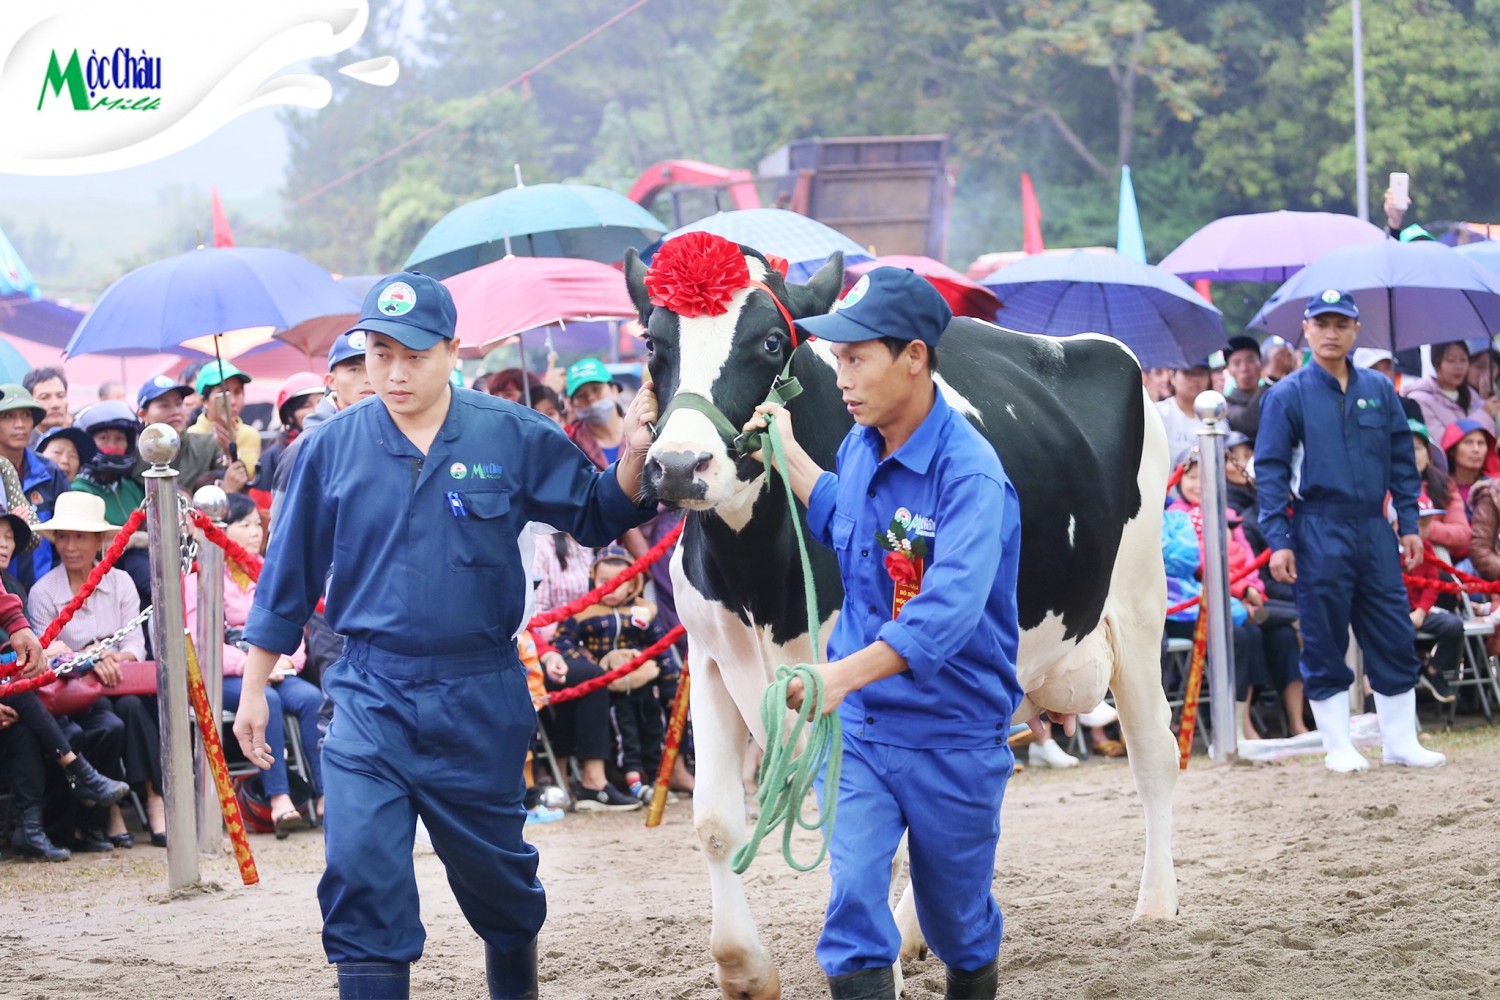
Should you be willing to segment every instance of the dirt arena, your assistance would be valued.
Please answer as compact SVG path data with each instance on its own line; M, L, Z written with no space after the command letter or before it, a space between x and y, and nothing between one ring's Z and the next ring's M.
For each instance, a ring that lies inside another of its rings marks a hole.
M1315 759L1219 768L1197 758L1178 784L1176 842L1182 916L1176 922L1130 926L1141 855L1139 807L1123 761L1092 761L1071 772L1030 771L1013 779L1007 798L995 889L1007 916L1000 993L1005 998L1398 998L1500 997L1500 785L1500 727L1436 733L1432 744L1450 755L1449 766L1431 773L1379 766L1354 776L1330 776ZM322 956L314 888L322 865L320 836L304 831L283 842L253 837L262 884L242 888L230 858L205 859L204 876L222 888L165 900L165 852L148 846L53 865L0 862L0 997L17 998L124 996L158 999L333 997L336 978ZM535 832L551 909L541 941L544 998L712 998L707 885L686 799L669 807L663 827L645 830L642 815L576 815ZM767 845L747 876L752 907L777 963L788 1000L828 995L812 952L827 891L827 870L797 875ZM434 855L416 857L429 937L425 958L412 970L414 996L476 999L484 995L482 950L459 913ZM907 965L907 998L942 997L943 966L932 958Z

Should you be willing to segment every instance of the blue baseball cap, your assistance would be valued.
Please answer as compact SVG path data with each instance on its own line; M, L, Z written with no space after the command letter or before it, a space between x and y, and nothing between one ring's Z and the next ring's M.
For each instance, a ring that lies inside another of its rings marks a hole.
M889 337L907 341L918 340L934 348L953 316L951 309L930 282L909 269L883 266L868 271L834 304L832 313L797 320L795 325L809 335L833 342L853 343Z
M348 333L361 331L377 333L391 337L410 349L420 351L429 349L440 341L454 339L456 324L456 306L448 289L434 278L414 271L403 271L382 278L373 285L364 299L360 320Z
M1310 298L1304 311L1304 319L1330 313L1341 315L1358 320L1359 312L1352 295L1348 292L1337 289L1329 289Z
M366 352L367 333L362 329L355 329L340 335L330 348L327 357L327 368L330 373L339 363L358 357L362 358Z
M141 387L137 395L138 408L143 410L149 403L171 392L179 392L185 397L195 392L194 387L183 383L178 380L165 375L158 375L147 381Z

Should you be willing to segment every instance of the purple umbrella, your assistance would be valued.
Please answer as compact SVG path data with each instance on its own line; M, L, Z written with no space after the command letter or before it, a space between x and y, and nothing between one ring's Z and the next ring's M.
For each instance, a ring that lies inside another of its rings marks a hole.
M1500 277L1449 247L1431 240L1406 243L1388 239L1377 245L1346 247L1329 252L1285 282L1266 302L1249 325L1280 336L1294 344L1300 342L1303 311L1309 299L1330 289L1351 292L1360 311L1360 330L1356 346L1398 350L1450 340L1487 339L1500 328Z
M1227 217L1215 221L1196 231L1157 265L1188 282L1196 280L1282 282L1330 250L1345 246L1379 243L1387 235L1378 227L1352 216L1319 212L1282 211Z

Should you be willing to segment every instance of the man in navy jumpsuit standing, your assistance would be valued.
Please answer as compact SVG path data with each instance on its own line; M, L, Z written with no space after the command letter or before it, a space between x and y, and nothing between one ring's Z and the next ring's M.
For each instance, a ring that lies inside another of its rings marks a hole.
M907 833L916 911L929 948L946 964L948 998L994 998L1003 919L991 891L1002 797L1014 762L1007 740L1011 717L1022 696L1015 671L1019 632L1016 593L1020 538L1018 498L992 446L936 391L936 347L952 313L930 283L908 270L884 266L861 278L829 315L797 321L805 332L831 342L842 396L856 423L837 452L837 473L821 470L794 441L788 411L769 403L756 413L773 413L787 445L790 484L807 508L811 533L838 555L846 595L821 671L828 711L839 710L843 727L843 768L838 789L819 789L838 796L837 820L830 844L832 891L817 954L833 998L892 998L900 936L888 904L891 863L903 833ZM794 682L788 700L799 706L802 688ZM765 416L756 416L745 429L765 427Z
M378 281L366 297L358 329L367 333L366 369L377 394L338 413L307 439L293 473L244 635L251 648L234 732L249 760L266 768L264 686L278 655L294 651L327 579L326 620L346 641L343 656L323 677L336 712L322 752L326 800L326 870L319 887L325 952L338 967L340 998L403 998L409 996L409 964L421 956L424 940L411 852L416 819L422 817L465 916L484 941L490 997L536 997L536 936L546 914L535 849L523 841L523 762L537 721L513 638L522 622L528 578L517 539L527 522L547 523L597 547L655 515L634 503L655 397L644 389L626 417L627 448L617 464L599 473L553 422L522 406L449 385L456 358L456 310L447 289L429 276L404 271Z
M1350 625L1360 645L1375 698L1385 762L1416 767L1440 766L1446 757L1422 747L1418 741L1415 692L1419 669L1401 569L1414 567L1423 555L1416 523L1420 483L1405 413L1390 381L1374 371L1354 367L1347 359L1359 331L1358 310L1350 293L1331 288L1308 301L1302 330L1313 361L1275 384L1265 396L1255 454L1261 526L1273 555L1269 566L1276 580L1294 584L1303 644L1300 666L1330 770L1344 773L1369 767L1350 739L1350 689L1354 676L1345 663ZM1382 506L1388 491L1395 509L1399 542L1393 535Z

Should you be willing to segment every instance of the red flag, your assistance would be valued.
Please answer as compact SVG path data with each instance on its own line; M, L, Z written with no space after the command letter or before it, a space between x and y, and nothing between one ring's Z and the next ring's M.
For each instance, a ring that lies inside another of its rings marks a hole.
M215 187L212 187L212 210L214 247L234 247L235 241L228 220Z
M1021 194L1023 213L1023 249L1028 256L1043 253L1044 245L1041 230L1041 222L1042 216L1029 173L1023 172L1021 176Z
M1212 305L1212 293L1211 295L1212 279L1196 279L1193 283L1195 290L1207 301Z

